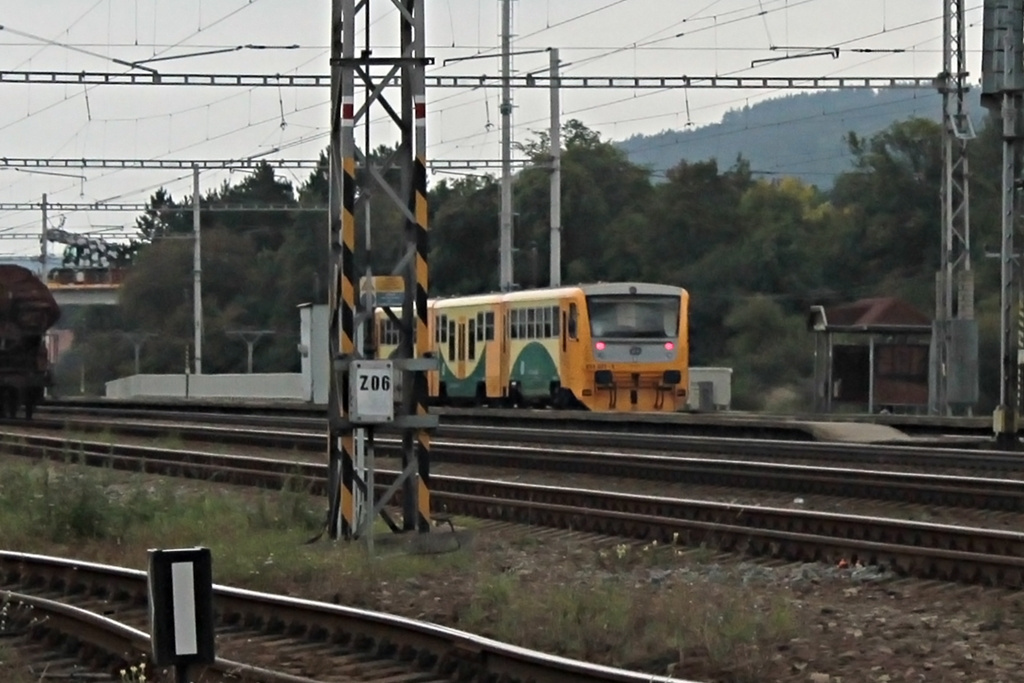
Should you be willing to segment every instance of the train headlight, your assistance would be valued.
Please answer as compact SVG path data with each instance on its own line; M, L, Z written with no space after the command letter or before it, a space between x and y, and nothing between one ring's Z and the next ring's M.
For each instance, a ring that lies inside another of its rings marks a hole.
M670 341L666 342L665 341L664 348L668 351L673 351L675 347L674 343Z
M605 350L606 346L606 343L602 341L597 341L595 344L595 348L597 351L601 351Z
M678 385L681 381L681 372L678 370L666 370L663 374L663 378L662 383L665 385Z

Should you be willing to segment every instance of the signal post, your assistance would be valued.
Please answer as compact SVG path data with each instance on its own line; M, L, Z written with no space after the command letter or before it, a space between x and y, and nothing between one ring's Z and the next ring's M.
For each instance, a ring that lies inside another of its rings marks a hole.
M331 51L330 231L331 266L329 300L332 371L329 401L329 533L332 539L372 538L372 524L379 514L393 531L430 529L429 430L437 426L437 418L427 412L427 372L437 368L427 327L428 274L425 67L432 61L425 57L424 0L332 0ZM391 273L405 279L400 313L385 305L387 317L399 324L401 337L397 357L385 360L367 359L365 351L373 348L373 296L357 299L356 234L356 199L367 200L370 185L394 201L404 217L407 250ZM375 493L373 479L373 431L383 426L403 433L403 469L398 479L378 497ZM398 9L399 53L378 56L370 42L371 9L376 5ZM384 110L387 126L399 133L400 145L378 169L366 155L371 146L370 111L374 106ZM389 517L383 507L401 487L404 513L401 527ZM366 467L356 467L356 431L366 429L360 439L365 445ZM370 339L363 349L356 345L356 329L367 324ZM400 170L398 186L393 186L381 171L396 167ZM365 134L362 151L356 146L356 126ZM387 97L399 90L399 106L392 106ZM363 171L356 176L357 162Z

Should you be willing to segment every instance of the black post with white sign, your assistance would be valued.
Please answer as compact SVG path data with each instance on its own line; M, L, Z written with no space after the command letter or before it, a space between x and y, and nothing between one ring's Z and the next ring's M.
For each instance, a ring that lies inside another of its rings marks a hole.
M209 664L215 661L215 644L211 552L206 548L149 550L148 585L152 654L153 664L158 667L171 666L176 667L178 683L187 683L187 668L193 664Z

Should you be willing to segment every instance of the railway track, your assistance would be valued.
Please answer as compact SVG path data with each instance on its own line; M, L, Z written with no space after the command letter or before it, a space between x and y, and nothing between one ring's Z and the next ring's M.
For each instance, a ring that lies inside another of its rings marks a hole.
M435 438L486 443L531 444L554 450L565 447L620 449L631 452L747 457L784 462L803 462L816 465L856 463L952 471L967 470L1024 474L1024 459L1012 453L982 448L985 442L961 440L870 444L781 439L777 433L774 438L708 437L650 431L622 431L602 429L603 423L589 421L588 427L549 420L518 421L511 427L505 419L483 420L475 416L469 421L443 419ZM311 417L301 412L294 416L233 414L106 408L77 408L72 410L59 407L40 412L42 417L24 425L52 429L104 430L143 436L166 435L171 422L180 438L263 446L276 444L308 451L324 451L325 427L324 417ZM386 432L382 432L382 445L389 444Z
M217 663L206 667L193 667L191 680L272 683L356 682L381 680L426 683L459 680L501 680L510 683L602 682L639 683L681 681L580 662L507 645L456 630L374 612L215 585L214 605L217 622ZM147 660L150 638L142 629L148 622L146 572L52 557L0 551L0 597L17 606L13 624L28 637L66 646L82 664L75 668L71 657L64 656L64 672L70 680L111 675Z
M902 472L868 469L868 462L930 470L940 468L936 461L952 467L969 458L989 472L999 467L1024 467L1019 457L997 452L962 454L903 448L858 445L795 443L796 453L810 457L817 454L827 463L839 460L858 462L858 468L771 462L774 458L788 459L787 443L744 440L723 443L718 447L737 457L764 447L770 451L753 460L637 454L563 448L514 446L458 440L434 439L431 456L435 462L525 470L596 475L703 486L717 486L901 502L922 505L937 505L1009 512L1024 512L1024 479L948 475L925 472ZM323 453L326 449L325 438L321 433L203 425L170 427L167 423L78 421L71 423L54 421L41 423L56 430L68 426L84 430L101 430L136 436L165 436L170 428L185 440L226 443ZM399 440L377 439L378 453L383 456L401 455Z
M776 415L738 412L692 413L592 413L577 411L433 408L445 423L466 426L500 426L512 423L534 429L549 429L554 425L577 431L600 431L606 434L624 434L639 433L720 437L769 438L793 440L816 440L819 426L827 425L872 424L888 426L919 437L953 436L985 443L992 440L991 418L985 417L954 417L895 415ZM326 408L303 403L234 402L196 399L127 401L104 399L54 399L43 405L42 410L66 414L126 414L160 416L207 414L216 415L223 421L234 418L252 421L253 415L267 421L294 420L324 420Z
M432 482L434 508L455 514L693 546L708 546L795 561L855 562L885 566L901 575L1015 588L1024 587L1024 534L988 529L794 509L734 505L709 501L622 494L599 491L434 475ZM64 440L45 436L4 442L4 451L31 457L73 457L84 464L265 487L297 486L314 494L323 494L326 465L168 449L81 442L68 449ZM378 471L377 482L382 490L392 484L397 472Z

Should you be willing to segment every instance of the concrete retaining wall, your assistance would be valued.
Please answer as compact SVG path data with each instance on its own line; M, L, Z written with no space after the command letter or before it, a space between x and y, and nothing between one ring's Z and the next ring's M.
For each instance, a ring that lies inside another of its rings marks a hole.
M304 392L304 382L301 373L269 373L263 374L179 375L133 375L106 383L106 396L110 398L127 399L142 397L289 399L309 401L313 398Z

